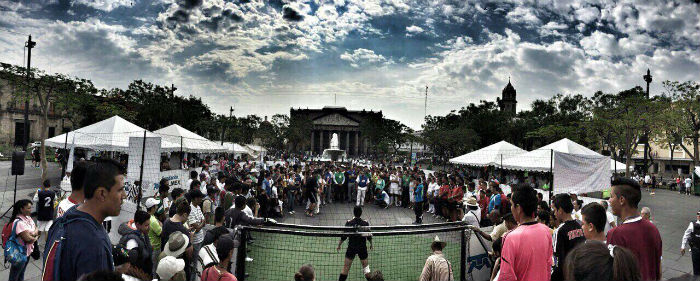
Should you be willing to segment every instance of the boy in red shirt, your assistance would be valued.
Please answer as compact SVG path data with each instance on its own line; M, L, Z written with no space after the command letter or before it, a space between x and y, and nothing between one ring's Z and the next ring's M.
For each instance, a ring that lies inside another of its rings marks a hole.
M464 194L463 186L458 184L454 184L451 180L452 187L449 194L448 201L450 213L450 221L454 222L459 218L463 217L461 206Z
M624 221L617 227L610 230L607 235L607 244L612 245L621 246L631 251L638 259L642 280L661 280L661 267L662 241L660 235L656 226L648 221L641 219L638 209L638 204L641 199L641 187L639 183L629 178L618 178L612 181L611 196L609 200L613 213Z

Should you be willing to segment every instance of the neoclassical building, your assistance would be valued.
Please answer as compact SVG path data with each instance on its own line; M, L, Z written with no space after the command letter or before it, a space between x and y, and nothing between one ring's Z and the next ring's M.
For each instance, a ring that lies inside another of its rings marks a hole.
M320 109L290 109L290 119L299 118L308 118L312 123L309 146L305 151L310 151L315 154L320 154L324 149L329 148L331 138L334 132L338 134L339 143L340 149L345 150L348 156L356 156L360 154L366 154L369 145L367 139L363 137L360 131L360 127L363 122L370 118L383 118L382 112L368 111L364 110L360 111L349 110L344 107L327 106Z

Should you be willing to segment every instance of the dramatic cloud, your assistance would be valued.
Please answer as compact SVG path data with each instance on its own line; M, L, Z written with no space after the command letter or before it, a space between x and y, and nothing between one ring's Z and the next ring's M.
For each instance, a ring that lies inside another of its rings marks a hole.
M662 93L660 82L664 80L700 80L700 3L688 0L611 1L591 0L560 1L556 0L529 1L509 0L492 1L418 0L145 0L56 1L0 0L0 57L3 62L23 64L23 47L27 34L32 34L38 46L33 50L32 65L47 71L64 73L90 79L99 87L126 87L131 80L142 79L166 85L177 84L178 94L199 96L217 112L224 112L235 102L238 114L271 114L288 112L289 107L320 107L333 103L353 109L382 110L386 116L400 120L415 128L420 128L425 97L425 87L428 86L427 114L442 114L480 100L496 100L509 78L518 92L518 108L526 108L535 99L548 98L557 93L576 93L590 95L599 90L613 92L643 84L642 75L650 67L654 80L651 87L652 94Z

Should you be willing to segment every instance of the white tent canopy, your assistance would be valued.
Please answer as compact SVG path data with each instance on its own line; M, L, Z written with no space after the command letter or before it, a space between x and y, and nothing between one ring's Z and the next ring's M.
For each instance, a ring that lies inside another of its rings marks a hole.
M500 166L502 161L504 161L508 158L516 156L527 152L527 151L505 141L501 141L496 143L475 151L453 158L449 160L450 163L474 166Z
M61 148L65 146L70 149L74 147L102 151L112 151L127 152L129 148L129 137L143 137L146 131L146 137L159 137L154 134L118 116L114 116L110 118L70 132L66 134L62 134L45 140L45 145L50 147ZM161 146L161 152L175 151L179 150L179 144L175 144L162 139Z
M601 156L598 153L568 139L565 138L558 141L532 151L518 155L503 161L503 168L508 169L530 171L549 172L550 170L552 154L551 150L555 151L572 154ZM616 168L619 171L624 171L626 166L622 163L610 159L610 169L612 170Z
M228 151L228 152L236 154L252 154L252 152L244 146L240 145L236 143L228 142L224 142L223 145Z
M173 124L155 131L154 134L161 136L165 140L182 146L182 151L186 152L197 153L220 152L225 152L229 150L225 147L220 145L207 139L176 124Z

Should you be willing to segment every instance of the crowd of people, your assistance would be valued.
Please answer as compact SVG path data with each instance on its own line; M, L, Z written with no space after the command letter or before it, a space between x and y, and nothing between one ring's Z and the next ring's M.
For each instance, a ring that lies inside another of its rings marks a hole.
M495 260L491 280L661 280L661 238L656 227L639 207L643 188L638 180L622 178L613 180L609 200L585 204L574 194L557 194L547 203L532 181L509 182L510 192L503 191L504 185L493 178L479 178L461 168L427 173L417 167L380 163L365 166L326 162L281 161L274 165L245 161L236 161L223 158L203 160L201 172L192 171L182 188L171 188L167 179L160 180L157 195L145 199L129 221L117 226L121 238L116 245L111 244L104 221L109 217L119 216L124 198L124 167L114 160L77 161L68 176L70 195L60 200L50 188L50 181L45 181L33 200L20 200L15 203L10 221L3 229L3 246L6 242L6 229L24 256L12 262L9 281L22 280L29 258L43 258L43 280L176 280L236 280L236 256L241 240L239 226L274 224L276 218L293 215L297 209L303 209L306 216L313 217L336 204L355 204L354 217L346 226L365 226L369 224L361 218L363 206L372 204L382 208L409 208L414 210L416 224L421 224L426 213L440 220L464 222L476 234L491 242ZM445 243L436 236L431 246L432 253L419 276L419 280L453 280L452 263L442 253ZM381 272L368 270L366 242L372 239L351 237L339 279L346 280L354 257L359 255L364 276L369 280L383 280ZM690 224L683 239L682 252L700 247L700 211L697 222ZM292 277L296 280L315 280L313 265L305 265ZM700 266L700 250L692 250L693 260ZM39 249L37 241L45 236L45 248ZM36 203L37 223L30 217ZM490 234L483 231L483 227L494 227Z

